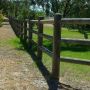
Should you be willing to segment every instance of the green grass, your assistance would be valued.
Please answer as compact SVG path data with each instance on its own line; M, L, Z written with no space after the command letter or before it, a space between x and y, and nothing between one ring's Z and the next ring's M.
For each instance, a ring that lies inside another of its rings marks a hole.
M20 42L19 38L15 37L13 38L12 38L4 40L0 40L0 44L1 46L4 45L8 45L12 47L19 47L20 46Z

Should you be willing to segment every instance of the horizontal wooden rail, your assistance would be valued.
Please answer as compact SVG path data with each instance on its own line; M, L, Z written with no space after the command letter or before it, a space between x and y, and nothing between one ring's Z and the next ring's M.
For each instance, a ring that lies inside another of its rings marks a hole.
M73 58L65 57L61 57L61 61L64 62L72 63L76 64L89 65L90 65L90 60L81 59Z
M62 38L61 41L65 43L77 43L83 45L90 45L90 40L84 39L76 39L66 38Z
M52 57L53 54L52 51L51 51L45 47L43 46L38 48L40 48L40 49L51 57Z
M62 18L62 24L80 24L84 25L85 24L89 24L90 26L90 18Z
M61 38L61 42L73 44L72 43L74 44L75 43L83 45L90 45L90 40L88 39L77 39L65 38ZM53 40L53 36L48 35L44 34L39 34L40 36L50 40ZM34 30L31 31L35 34L38 34L38 32Z
M32 34L33 33L40 36L41 37L43 37L47 39L52 40L53 38L54 37L46 34L38 34L38 32L34 30L32 30Z
M62 18L61 20L62 24L80 24L84 25L85 24L89 24L90 26L90 18ZM44 24L54 24L54 19L49 19L51 20L42 20L40 21ZM30 20L34 23L38 23L38 20Z

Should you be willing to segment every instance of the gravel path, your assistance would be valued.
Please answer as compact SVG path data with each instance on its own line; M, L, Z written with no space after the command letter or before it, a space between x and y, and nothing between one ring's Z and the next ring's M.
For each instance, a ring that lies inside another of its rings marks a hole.
M15 36L10 26L11 25L5 25L2 27L0 27L0 90L48 90L46 89L47 85L44 78L42 76L39 71L35 66L33 61L31 59L30 55L27 54L29 53L24 52L26 51L16 49L15 47L11 47L9 44L5 44L5 42L9 39L11 39L15 37Z

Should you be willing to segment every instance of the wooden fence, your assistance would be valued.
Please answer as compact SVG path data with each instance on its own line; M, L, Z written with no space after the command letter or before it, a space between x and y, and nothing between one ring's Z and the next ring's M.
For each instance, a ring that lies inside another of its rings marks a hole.
M90 45L90 40L80 39L76 40L78 39L61 38L61 25L64 24L89 24L90 26L90 18L61 18L61 15L60 14L56 14L54 17L54 20L44 20L44 17L39 17L38 20L33 20L29 19L25 20L17 20L16 18L10 17L9 16L9 21L15 33L20 39L20 40L25 43L29 50L30 49L31 49L33 44L37 45L37 54L38 60L42 60L42 52L44 52L48 54L48 55L52 57L52 77L58 80L59 80L59 73L60 65L60 61L65 62L74 63L79 64L90 65L90 61L88 60L82 60L74 58L72 58L64 57L60 56L60 48L61 42L74 43L78 43L86 45ZM43 33L43 25L45 24L53 24L54 28L53 32L53 36L47 35ZM43 46L43 38L50 39L48 40L53 40L53 50L51 51L47 49L47 48ZM38 40L37 43L32 40L33 33L37 35L38 36ZM37 23L38 31L33 30L33 24L36 23Z

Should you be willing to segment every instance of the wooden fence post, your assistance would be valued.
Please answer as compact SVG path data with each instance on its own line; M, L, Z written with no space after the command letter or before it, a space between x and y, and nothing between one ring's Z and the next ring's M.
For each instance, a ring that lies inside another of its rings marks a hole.
M20 42L22 42L23 36L23 23L21 19L20 21Z
M18 38L18 20L16 18L16 27L15 31Z
M20 20L20 39L21 41L22 31L22 20Z
M28 21L24 20L24 44L26 44L27 40L27 22Z
M18 25L17 23L18 29L17 28L18 37L20 37L20 20L18 20Z
M44 17L39 17L38 20L38 39L37 52L37 56L39 60L42 60L42 50L40 50L40 48L42 45L43 41L43 37L40 36L40 34L43 34L43 23L42 23L39 21L44 19Z
M61 16L58 12L54 17L54 28L53 41L53 56L52 69L52 78L57 79L55 80L59 80L59 76L60 64L60 46L61 32Z
M31 49L32 47L32 33L33 25L30 18L29 21L29 35L28 48Z

